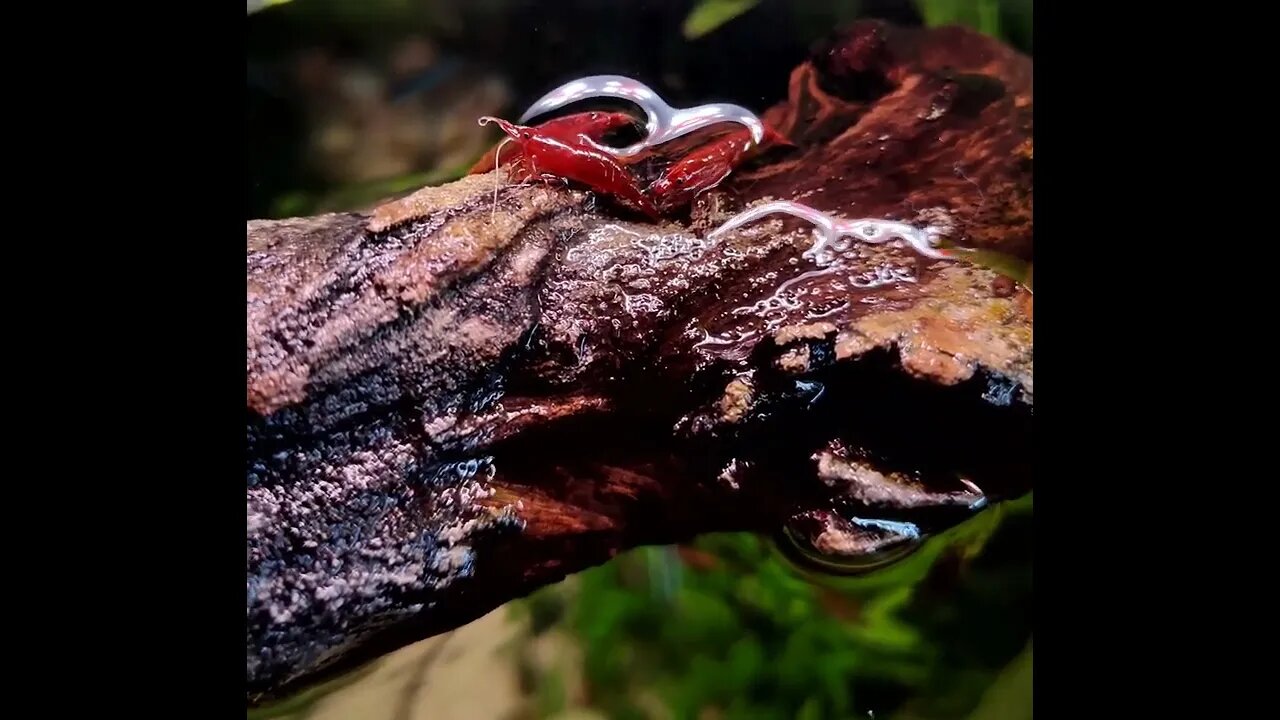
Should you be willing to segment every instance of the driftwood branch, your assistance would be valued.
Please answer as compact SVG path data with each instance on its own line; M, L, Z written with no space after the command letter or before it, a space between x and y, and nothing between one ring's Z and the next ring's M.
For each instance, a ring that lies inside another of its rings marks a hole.
M774 531L788 523L826 550L854 552L867 540L845 520L853 515L909 520L931 529L960 521L979 505L1030 490L1032 361L1030 292L989 270L885 246L844 248L839 263L820 268L800 255L813 238L799 221L765 221L713 243L704 236L733 213L760 199L790 199L841 215L948 224L963 243L1031 258L1031 60L964 29L904 30L863 22L835 35L793 73L788 100L764 116L798 146L765 156L698 200L687 218L657 227L621 216L577 190L504 184L501 171L418 192L367 212L248 223L248 669L250 703L271 699L383 653L473 619L504 602L639 544L679 541L712 530Z

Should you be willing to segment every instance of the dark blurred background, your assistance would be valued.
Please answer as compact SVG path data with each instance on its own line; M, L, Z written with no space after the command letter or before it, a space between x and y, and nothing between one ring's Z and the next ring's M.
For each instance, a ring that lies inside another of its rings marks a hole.
M247 20L248 158L246 218L284 216L355 207L426 184L453 180L481 155L495 136L474 122L482 114L515 115L544 92L569 79L599 73L628 74L654 87L673 105L730 100L761 112L785 97L789 72L804 59L810 46L840 24L864 16L912 25L960 22L998 36L1029 53L1031 41L1031 0L540 0L288 0L252 0Z

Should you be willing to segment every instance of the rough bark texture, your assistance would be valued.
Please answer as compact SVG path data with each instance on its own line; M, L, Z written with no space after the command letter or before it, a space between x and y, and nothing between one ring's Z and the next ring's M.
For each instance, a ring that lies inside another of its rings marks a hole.
M501 171L427 189L369 212L248 223L247 669L251 704L273 698L420 638L462 624L503 602L638 544L677 541L714 529L775 530L788 522L831 552L873 548L847 517L893 518L939 529L962 519L981 504L1028 491L1031 481L1032 326L1030 293L987 270L888 247L846 247L822 267L800 256L813 239L799 221L764 221L713 244L703 236L733 213L761 199L793 199L845 217L877 217L948 224L956 241L1031 258L1031 61L990 40L962 29L904 30L862 22L832 36L792 76L789 100L764 115L799 147L766 155L696 202L689 215L658 227L625 218L577 190L503 184Z

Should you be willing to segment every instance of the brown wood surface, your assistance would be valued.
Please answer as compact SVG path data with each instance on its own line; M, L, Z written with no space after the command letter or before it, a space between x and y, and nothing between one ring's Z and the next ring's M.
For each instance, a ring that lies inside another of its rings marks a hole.
M1031 60L963 28L899 29L864 21L832 35L793 73L788 100L763 115L797 146L762 155L696 201L688 215L652 226L575 189L503 183L502 170L427 189L369 211L248 223L247 664L250 704L275 698L418 639L463 624L500 604L636 545L679 541L714 530L775 531L786 523L832 553L863 546L848 516L903 519L939 529L968 516L979 492L993 502L1031 489L1032 348L1031 292L985 268L923 258L902 248L851 246L832 267L819 268L800 256L814 238L798 220L763 221L713 243L704 235L740 209L762 199L794 200L846 217L876 217L946 225L955 241L1031 259ZM860 287L878 273L895 279L877 287Z

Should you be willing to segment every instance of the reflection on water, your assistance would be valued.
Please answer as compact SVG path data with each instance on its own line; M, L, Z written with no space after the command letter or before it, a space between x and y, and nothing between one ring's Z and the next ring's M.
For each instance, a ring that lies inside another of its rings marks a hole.
M1014 720L1031 717L1031 496L990 508L885 569L854 577L824 575L790 563L768 539L746 534L713 535L684 547L640 548L502 608L454 632L423 641L376 662L348 684L294 710L292 717L313 720L427 720L615 718L708 720L718 718L873 718L891 720Z

